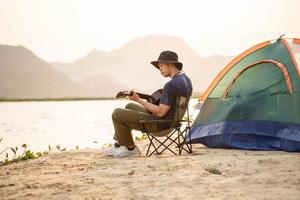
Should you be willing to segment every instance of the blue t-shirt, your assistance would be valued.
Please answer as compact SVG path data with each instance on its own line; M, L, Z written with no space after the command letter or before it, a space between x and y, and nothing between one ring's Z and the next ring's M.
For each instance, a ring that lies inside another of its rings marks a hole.
M160 100L160 104L164 104L172 107L170 109L164 117L161 117L155 116L156 119L174 119L174 117L176 110L176 97L181 96L187 97L189 98L192 94L192 83L190 79L185 73L181 72L180 73L176 75L168 82L164 85L163 93L161 98ZM166 129L170 127L170 123L165 123L167 124L159 124L158 126L158 130L162 130Z

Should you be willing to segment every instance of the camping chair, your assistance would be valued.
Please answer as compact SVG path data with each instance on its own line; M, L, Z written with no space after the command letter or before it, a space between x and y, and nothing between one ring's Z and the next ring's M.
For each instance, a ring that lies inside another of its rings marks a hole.
M178 155L169 147L174 143L178 149L179 156L184 149L187 153L192 153L192 147L191 143L188 144L185 140L186 137L189 136L190 124L188 104L189 102L189 98L180 96L176 98L176 108L175 115L173 120L156 120L152 119L146 120L140 120L140 123L142 123L144 128L143 128L142 132L146 134L150 142L147 151L146 156L150 156L149 157L155 153L160 154L167 150L171 151L174 155ZM146 123L165 123L167 122L171 123L170 128L168 129L157 132L152 132L144 127ZM186 126L181 130L182 123L186 123ZM183 119L183 118L187 111L187 119ZM154 150L150 152L152 146Z

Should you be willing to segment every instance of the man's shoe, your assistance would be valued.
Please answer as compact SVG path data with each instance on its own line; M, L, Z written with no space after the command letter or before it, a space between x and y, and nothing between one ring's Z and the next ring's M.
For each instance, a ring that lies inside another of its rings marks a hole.
M117 151L115 151L113 156L116 157L120 158L125 157L139 157L141 154L141 152L137 146L134 146L136 147L132 150L128 150L128 148L124 146L120 146L122 147L119 147Z
M104 153L108 156L114 156L114 154L118 151L120 151L118 150L122 147L115 147L114 145L112 146L107 149L106 149Z

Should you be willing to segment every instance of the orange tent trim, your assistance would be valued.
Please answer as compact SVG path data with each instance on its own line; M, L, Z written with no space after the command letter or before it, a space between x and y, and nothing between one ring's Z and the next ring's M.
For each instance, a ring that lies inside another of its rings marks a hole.
M281 70L285 78L287 85L287 86L289 93L292 93L293 91L292 84L290 78L290 77L286 68L281 62L273 60L263 60L256 62L248 66L239 72L230 83L227 88L223 95L223 98L225 98L235 82L240 75L250 68L254 67L259 64L264 63L272 63L278 66Z
M293 43L298 44L300 45L300 39L294 38L293 41Z
M265 47L271 44L271 41L266 41L256 45L249 49L245 51L230 62L217 76L213 81L208 88L204 93L199 99L200 102L204 102L208 97L211 93L212 91L220 81L227 72L236 64L245 57L255 51Z
M281 42L285 45L288 50L289 53L291 57L297 72L298 72L298 76L300 77L300 72L299 67L296 60L294 55L290 47L285 39L282 39ZM299 44L300 44L300 40L298 39L297 39L293 39L293 42L295 42L295 40L297 41L298 40Z

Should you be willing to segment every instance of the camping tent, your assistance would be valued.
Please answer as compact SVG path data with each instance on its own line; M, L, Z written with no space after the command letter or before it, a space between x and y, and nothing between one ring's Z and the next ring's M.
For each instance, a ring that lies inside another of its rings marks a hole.
M259 44L247 50L231 61L218 75L200 99L203 103L201 110L192 125L190 133L192 143L201 143L209 147L246 149L257 150L273 150L300 151L300 39L286 39L280 38L273 41L267 41Z

